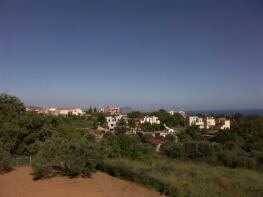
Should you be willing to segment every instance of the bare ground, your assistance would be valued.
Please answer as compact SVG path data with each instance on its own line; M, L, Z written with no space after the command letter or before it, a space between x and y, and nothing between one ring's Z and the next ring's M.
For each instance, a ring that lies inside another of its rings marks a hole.
M71 179L66 177L56 177L43 180L34 181L31 174L32 172L31 168L27 167L20 167L13 171L12 172L0 175L0 197L160 197L159 193L137 185L133 183L115 178L108 175L104 173L98 172L93 174L92 178L75 178Z

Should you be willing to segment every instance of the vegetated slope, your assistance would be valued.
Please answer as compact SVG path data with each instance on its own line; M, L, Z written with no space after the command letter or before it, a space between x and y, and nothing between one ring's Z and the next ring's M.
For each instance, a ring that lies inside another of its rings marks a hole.
M135 181L136 182L153 187L161 192L171 196L230 196L228 197L237 196L263 196L263 174L260 172L244 169L234 169L218 166L214 166L204 163L187 162L163 160L150 160L147 162L133 161L125 159L109 159L103 162L105 163L100 168L104 171L112 175Z
M0 175L0 196L7 197L19 197L23 196L30 197L79 197L87 196L98 197L130 197L137 196L152 197L156 197L160 196L157 192L144 188L135 184L112 177L106 174L100 172L94 173L92 178L88 179L82 178L76 178L72 179L65 177L55 177L43 180L34 181L31 174L32 170L28 167L21 167L9 173L4 174Z

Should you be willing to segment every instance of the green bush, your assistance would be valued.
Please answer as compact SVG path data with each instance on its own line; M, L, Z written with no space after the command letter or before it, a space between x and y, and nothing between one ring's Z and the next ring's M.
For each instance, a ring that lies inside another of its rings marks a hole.
M11 171L13 167L13 163L11 155L1 147L0 148L0 172L6 172Z
M148 156L155 151L153 146L147 143L142 143L140 137L136 135L127 135L123 134L117 135L107 134L102 141L102 143L106 150L108 150L108 156L113 158L120 157L124 157L134 159L146 159L144 158Z
M134 169L129 166L125 165L121 162L115 164L106 162L101 162L97 167L98 169L111 175L117 177L125 178L125 179L139 183L154 188L161 193L168 196L173 197L177 196L177 189L168 183L147 174L142 170Z
M42 178L46 178L50 176L51 176L52 172L52 166L47 164L47 162L39 153L34 159L32 163L33 173L33 177L35 180L38 179Z
M257 161L257 163L259 166L263 166L263 151L256 151L252 152L253 159L254 157Z
M168 157L176 159L174 158L183 158L185 155L185 150L183 145L178 143L167 143L161 146L161 152L162 152L168 156Z
M250 169L255 168L257 164L257 161L254 159L245 155L243 155L239 152L235 151L226 151L225 149L225 151L218 154L218 163L222 163L224 165L228 167L236 168L238 167L242 167Z
M66 140L58 138L54 138L49 140L42 144L40 150L36 156L33 161L33 174L35 179L44 178L55 175L58 173L64 175L72 177L81 175L87 177L89 177L94 170L96 166L101 160L102 156L100 148L95 142L85 140L85 138L78 140L74 139L70 140Z

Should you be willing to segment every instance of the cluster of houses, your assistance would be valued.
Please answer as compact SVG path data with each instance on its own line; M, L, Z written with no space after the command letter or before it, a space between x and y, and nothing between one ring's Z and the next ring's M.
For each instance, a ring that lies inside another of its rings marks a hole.
M106 114L110 116L116 116L121 115L121 109L118 107L105 107L107 108L102 108L98 111L105 114Z
M128 123L131 118L130 118L125 115L121 114L121 112L119 108L113 107L114 108L101 109L100 112L106 113L107 131L113 132L117 126L118 122L122 119L126 121ZM135 128L138 128L141 124L148 123L154 125L152 124L156 124L160 125L161 123L158 117L157 116L153 116L147 115L141 118L132 118L135 124ZM164 125L165 131L161 131L151 132L149 133L154 135L157 132L159 132L160 136L161 136L165 137L167 134L174 133L175 131L175 130ZM134 130L130 131L132 132L132 133L137 131ZM140 132L148 134L146 133L148 132Z
M99 112L104 113L106 116L107 127L108 131L114 131L117 126L117 123L122 119L124 119L127 123L129 120L129 118L121 113L121 109L117 107L106 107L108 108L103 108L99 110ZM133 119L136 127L137 127L141 124L148 122L151 124L160 124L160 120L155 116L146 116L142 118L135 118Z
M198 116L190 116L186 117L186 113L182 111L170 111L169 114L173 116L176 112L177 113L181 114L186 120L186 126L197 126L201 129L230 129L230 120L224 117L222 118L215 118L211 116L202 117ZM99 110L99 112L104 113L106 116L107 127L108 131L113 131L117 127L117 123L122 119L124 119L127 123L129 120L129 118L121 113L121 109L118 107L106 107L108 108L103 108ZM79 108L56 108L34 107L28 107L27 106L26 111L34 111L38 113L43 113L55 115L70 115L68 114L77 115L82 115L86 112L84 112ZM155 116L150 116L148 115L141 118L134 118L133 120L135 124L136 128L137 127L144 123L156 124L160 124L160 120ZM165 130L169 133L173 133L174 131L173 129L168 127L164 125Z
M209 117L208 117L190 116L188 118L187 116L186 126L197 126L201 129L230 129L230 119L224 118L226 117L221 118L217 118L217 119L211 116Z
M114 130L117 126L118 121L122 119L124 119L127 123L129 120L129 119L126 115L118 114L120 115L110 116L106 116L106 119L108 131L114 131ZM151 124L160 124L160 120L155 116L146 116L142 118L134 118L136 128L137 127L139 126L139 125L147 122Z
M230 120L224 117L222 118L215 118L211 116L186 116L186 113L182 111L169 111L169 115L173 115L177 113L181 114L185 119L185 126L197 126L201 129L208 129L212 132L216 132L216 130L221 129L230 129ZM122 115L120 107L106 107L108 108L103 108L98 111L104 113L106 117L106 127L105 132L114 132L118 124L121 119L125 120L128 123L130 119L127 115ZM70 115L68 114L77 115L82 115L86 113L79 108L54 108L32 107L27 107L25 111L34 111L38 113L42 113L56 115ZM146 138L146 142L150 143L157 146L157 150L159 150L160 146L164 143L163 139L156 137L158 135L164 137L169 134L173 135L177 142L177 132L174 128L170 128L164 123L164 130L162 131L146 132L148 131L139 131L144 135L148 135L153 136ZM141 124L147 123L152 124L156 124L160 125L161 123L158 117L154 116L147 115L141 118L132 118L136 129L128 130L133 133L137 131ZM206 137L213 137L214 133L208 133Z
M55 115L70 115L68 114L77 115L82 115L85 113L79 108L54 108L38 107L34 107L28 106L30 107L26 107L26 111L34 111L38 113L50 114Z

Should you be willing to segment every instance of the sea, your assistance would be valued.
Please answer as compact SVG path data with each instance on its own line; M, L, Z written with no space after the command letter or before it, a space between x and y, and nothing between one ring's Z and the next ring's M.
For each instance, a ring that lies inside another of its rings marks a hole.
M195 115L200 114L211 115L215 114L213 115L219 114L230 115L228 116L233 115L238 113L244 115L256 115L263 116L263 109L238 109L234 110L233 109L229 110L202 110L190 111L186 111L186 114L189 115Z

